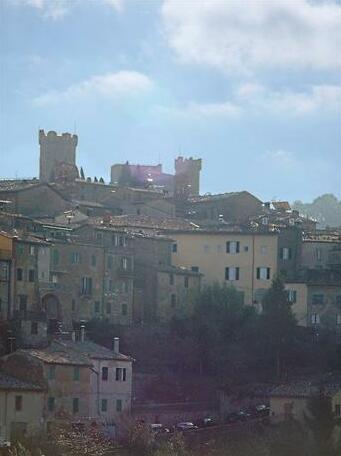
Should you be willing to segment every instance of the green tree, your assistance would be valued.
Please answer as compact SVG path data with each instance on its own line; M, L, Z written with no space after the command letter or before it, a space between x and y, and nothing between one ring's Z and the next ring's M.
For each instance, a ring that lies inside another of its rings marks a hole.
M333 440L333 434L335 427L335 419L332 408L331 398L325 394L325 393L322 387L318 394L317 394L310 399L308 403L308 414L305 415L305 421L312 434L314 446L316 450L316 455L320 456L336 456L335 442Z
M269 352L270 357L275 367L275 373L277 378L281 377L282 369L282 363L283 359L288 353L295 334L296 322L291 306L288 295L285 289L283 280L278 276L273 279L271 288L265 293L262 303L263 308L261 318L263 339L266 347Z

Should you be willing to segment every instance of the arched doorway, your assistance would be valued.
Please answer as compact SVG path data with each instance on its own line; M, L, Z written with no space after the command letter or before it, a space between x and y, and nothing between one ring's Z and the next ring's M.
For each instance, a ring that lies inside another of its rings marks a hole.
M42 308L46 315L48 323L48 332L53 333L58 332L60 325L61 320L62 322L62 315L60 303L58 298L53 294L49 293L42 298Z

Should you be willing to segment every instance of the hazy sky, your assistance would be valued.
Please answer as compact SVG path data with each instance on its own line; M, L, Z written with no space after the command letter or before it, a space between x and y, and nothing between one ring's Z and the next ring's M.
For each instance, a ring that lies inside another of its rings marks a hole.
M77 162L84 167L86 175L108 178L111 164L128 160L133 163L163 163L165 171L173 171L173 160L178 154L203 158L202 192L249 190L264 200L273 198L309 200L322 193L332 192L341 198L341 2L307 0L5 0L1 0L0 48L2 59L0 75L1 104L0 123L0 177L26 177L38 175L38 129L77 132L79 139Z

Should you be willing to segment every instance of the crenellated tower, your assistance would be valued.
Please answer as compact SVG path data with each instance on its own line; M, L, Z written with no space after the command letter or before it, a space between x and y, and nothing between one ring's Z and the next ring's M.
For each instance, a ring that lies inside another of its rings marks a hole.
M175 159L175 194L180 195L186 196L199 195L200 189L200 173L202 165L202 159L194 159L191 157L187 159L180 156Z
M68 133L63 133L59 135L54 131L49 131L46 135L44 130L39 130L40 158L40 164L39 179L43 182L54 182L59 175L67 173L77 176L78 172L76 165L76 149L78 141L77 135Z

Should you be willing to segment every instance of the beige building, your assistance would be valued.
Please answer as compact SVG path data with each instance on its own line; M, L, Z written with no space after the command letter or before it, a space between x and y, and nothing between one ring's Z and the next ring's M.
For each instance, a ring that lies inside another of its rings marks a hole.
M132 358L119 353L119 340L114 338L113 351L85 339L83 330L81 331L80 340L75 341L75 333L71 340L55 340L46 348L23 350L19 350L9 355L4 358L3 369L8 375L15 375L23 381L24 379L45 388L47 392L44 398L44 417L47 427L58 421L68 421L89 424L93 422L110 427L114 433L121 413L130 413L132 396Z
M292 310L299 326L307 326L308 322L308 288L306 283L294 282L296 283L286 283L285 287L288 293L289 300L292 305Z
M291 419L304 422L307 415L309 416L309 404L312 398L317 397L322 394L330 398L332 410L336 418L341 417L341 388L340 379L335 380L329 379L329 383L321 384L321 382L315 382L310 380L280 385L273 390L270 395L270 415L272 422L279 422Z
M203 283L209 283L218 282L233 286L244 294L244 304L259 304L265 291L271 286L271 281L277 272L278 240L278 235L273 233L256 233L194 230L190 231L174 231L168 233L174 240L172 251L172 262L175 266L188 268L195 272L203 273Z
M156 299L157 303L156 312L157 321L165 322L169 321L174 317L188 317L192 313L191 296L196 290L200 289L201 281L201 274L184 268L170 266L157 271L157 294Z
M36 431L43 427L44 422L43 417L45 394L44 388L40 385L36 384L13 377L0 372L0 441L9 442L14 435L25 434Z

